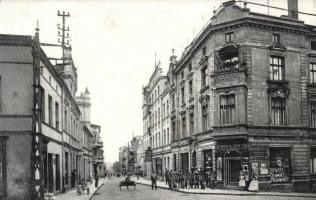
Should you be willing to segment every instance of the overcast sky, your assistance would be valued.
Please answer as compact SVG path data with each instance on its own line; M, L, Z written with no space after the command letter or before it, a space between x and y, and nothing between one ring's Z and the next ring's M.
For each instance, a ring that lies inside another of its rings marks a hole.
M142 135L142 86L147 84L149 78L154 69L155 52L161 61L164 72L167 72L169 57L173 47L179 58L185 47L202 28L212 15L214 7L217 8L223 0L149 0L125 1L121 0L91 1L76 0L58 1L38 0L30 1L0 0L0 33L7 34L33 35L37 20L39 20L40 36L41 42L50 43L57 43L57 24L61 22L61 18L56 16L58 10L70 12L71 17L66 22L70 29L71 44L73 48L73 58L78 71L78 95L87 86L91 94L92 106L91 118L93 123L101 125L102 137L104 142L105 160L112 162L118 160L118 148L128 142L132 137L133 132L137 135ZM316 13L316 0L299 0L299 10L311 13ZM287 0L269 0L271 5L287 8ZM309 24L316 25L316 17L302 16L300 14L299 18ZM248 6L253 11L267 14L267 8ZM57 48L45 49L49 56L56 55ZM270 9L268 13L276 15L285 14ZM266 4L268 0L251 0L254 2Z

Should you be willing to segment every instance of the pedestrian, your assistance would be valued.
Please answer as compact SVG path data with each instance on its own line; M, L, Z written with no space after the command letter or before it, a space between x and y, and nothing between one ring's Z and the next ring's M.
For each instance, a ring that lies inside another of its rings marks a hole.
M203 171L199 170L199 176L198 176L200 187L201 189L205 189L204 184L204 175Z
M251 181L249 185L248 191L249 189L249 191L258 192L258 177L256 176L254 176Z
M165 168L165 182L168 186L168 173L169 173L167 168Z
M98 186L99 176L97 172L95 175L95 188L99 187Z
M211 189L214 189L215 187L216 173L217 172L213 171L211 173Z
M239 188L240 186L241 190L245 190L246 183L245 180L244 172L242 171L240 171L239 184Z
M75 179L76 173L75 175L75 170L73 169L71 173L71 187L74 188L75 188Z
M157 176L155 172L151 175L151 179L152 191L155 187L155 190L157 190Z

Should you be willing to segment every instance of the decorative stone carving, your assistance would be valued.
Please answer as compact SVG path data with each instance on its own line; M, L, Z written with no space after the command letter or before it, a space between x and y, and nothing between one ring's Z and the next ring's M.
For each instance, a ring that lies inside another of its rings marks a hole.
M268 89L268 93L272 96L270 97L279 97L284 98L288 97L290 91L287 87L281 86L275 86L277 87L272 87Z
M203 106L208 104L210 97L210 95L201 95L199 99L199 101L202 105Z

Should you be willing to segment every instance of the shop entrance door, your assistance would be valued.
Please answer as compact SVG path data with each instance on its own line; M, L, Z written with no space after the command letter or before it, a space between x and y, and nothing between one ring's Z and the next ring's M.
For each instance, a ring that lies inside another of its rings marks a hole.
M224 162L224 184L227 185L238 185L239 179L239 174L242 168L241 164L241 157L236 155L237 153L236 151L236 154L234 154L229 157L225 157Z

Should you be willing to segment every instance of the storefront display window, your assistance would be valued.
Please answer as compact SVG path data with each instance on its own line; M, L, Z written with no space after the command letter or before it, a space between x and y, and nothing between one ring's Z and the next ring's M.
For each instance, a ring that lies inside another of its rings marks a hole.
M212 150L207 150L203 151L203 154L204 166L203 166L205 171L207 172L211 172L212 170Z
M217 157L216 166L217 170L216 168L216 177L218 181L222 181L223 180L222 171L223 164L222 161L222 157Z
M290 148L270 148L270 173L271 181L272 183L276 183L289 182L291 179L291 159Z
M316 174L316 148L311 148L310 153L310 166L311 172L309 173L313 174Z

